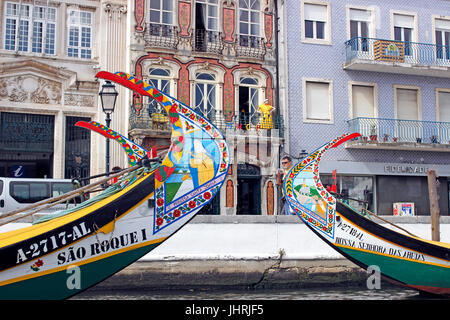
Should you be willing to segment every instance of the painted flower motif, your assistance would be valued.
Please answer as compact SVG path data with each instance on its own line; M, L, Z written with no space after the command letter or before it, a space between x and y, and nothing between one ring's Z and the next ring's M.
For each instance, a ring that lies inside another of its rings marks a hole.
M196 205L195 201L191 200L191 202L190 200L188 206L191 208L195 208L196 206Z
M181 110L181 111L184 115L188 110L187 109L183 107Z
M180 216L181 215L181 211L177 209L173 212L173 216L176 218Z
M205 192L203 195L204 199L209 200L211 197L211 193L209 192Z
M157 218L156 222L157 226L161 226L162 225L164 221L163 218L159 217L160 218Z
M43 265L43 261L40 259L38 259L35 264L37 267L41 267Z
M162 206L164 204L164 200L162 198L158 198L160 199L157 199L157 204L158 206Z

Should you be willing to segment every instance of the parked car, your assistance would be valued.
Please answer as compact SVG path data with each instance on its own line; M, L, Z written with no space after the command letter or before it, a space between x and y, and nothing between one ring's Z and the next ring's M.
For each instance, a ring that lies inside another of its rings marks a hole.
M71 191L75 189L76 187L70 179L47 179L25 178L10 178L0 177L0 214L6 213L29 206L29 205L42 200L58 196ZM66 209L82 201L82 197L77 197L65 202L63 202L45 210L44 213L48 213Z

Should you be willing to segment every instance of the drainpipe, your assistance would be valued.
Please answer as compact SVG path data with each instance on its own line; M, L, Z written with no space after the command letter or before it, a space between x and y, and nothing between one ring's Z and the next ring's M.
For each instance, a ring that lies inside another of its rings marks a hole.
M278 4L278 0L274 0L274 12L275 28L274 32L275 48L275 56L276 78L275 99L275 103L278 109L278 118L280 119L281 115L280 100L280 80L279 69L280 71L279 64L279 21ZM277 216L281 212L282 208L282 203L281 199L282 195L282 184L281 186L277 184L277 211L276 209ZM277 171L280 167L281 143L278 147ZM283 141L284 139L285 131L283 128ZM284 123L279 122L279 125L284 125Z

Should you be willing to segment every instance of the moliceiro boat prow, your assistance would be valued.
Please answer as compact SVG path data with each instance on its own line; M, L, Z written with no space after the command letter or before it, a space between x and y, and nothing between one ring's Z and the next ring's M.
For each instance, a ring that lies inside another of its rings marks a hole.
M384 278L398 285L438 295L450 296L450 244L441 242L422 239L402 230L396 231L386 228L335 198L321 183L319 172L319 163L324 152L360 135L358 133L345 134L322 146L304 158L288 172L283 187L289 203L291 207L304 223L320 238L345 257L365 269L376 266Z
M122 176L100 194L72 208L45 216L30 225L16 227L13 222L4 224L0 238L0 299L63 299L74 295L104 280L140 258L166 240L188 222L206 204L219 192L228 171L229 157L228 146L222 133L205 118L196 113L187 106L135 77L122 73L99 72L96 77L118 83L142 95L148 96L158 101L165 109L172 127L172 136L170 150L161 162L149 160L145 149L113 130L95 121L77 123L77 125L94 131L121 144L128 157L130 168L105 179ZM38 203L19 211L1 215L0 219L39 209L39 205L47 205L51 202L66 200L87 186L62 196Z

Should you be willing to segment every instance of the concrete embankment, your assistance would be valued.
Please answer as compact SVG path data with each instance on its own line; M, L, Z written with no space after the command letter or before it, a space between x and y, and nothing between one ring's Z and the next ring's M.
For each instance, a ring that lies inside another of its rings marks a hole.
M197 216L192 221L157 248L136 262L91 289L92 290L137 289L153 290L207 288L229 289L274 288L299 288L325 286L365 286L369 276L367 272L346 259L317 237L295 216ZM421 216L417 217L383 217L414 234L425 239L431 239L430 217ZM450 216L441 217L441 241L450 243ZM392 226L383 223L387 228Z

